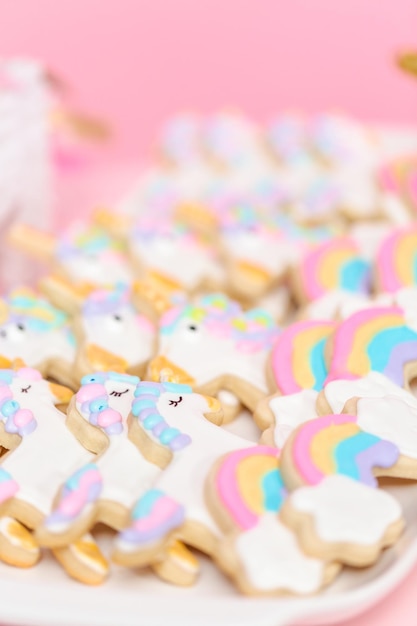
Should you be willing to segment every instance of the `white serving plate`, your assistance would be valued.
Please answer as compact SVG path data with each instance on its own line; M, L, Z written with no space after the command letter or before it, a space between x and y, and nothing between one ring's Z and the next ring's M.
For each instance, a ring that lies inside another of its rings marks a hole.
M70 579L50 555L46 554L39 565L29 570L19 570L0 563L0 623L19 626L168 626L254 626L324 625L348 619L372 606L403 580L417 562L417 482L386 480L383 486L401 502L407 524L405 533L396 545L386 551L374 566L362 570L346 568L331 586L319 595L306 598L289 598L253 599L240 596L229 581L217 571L208 558L201 557L202 571L198 582L193 588L178 588L161 582L150 572L136 572L114 566L108 581L99 587L86 587ZM256 440L259 435L248 415L243 415L227 428ZM112 536L102 529L96 536L105 553L110 554Z

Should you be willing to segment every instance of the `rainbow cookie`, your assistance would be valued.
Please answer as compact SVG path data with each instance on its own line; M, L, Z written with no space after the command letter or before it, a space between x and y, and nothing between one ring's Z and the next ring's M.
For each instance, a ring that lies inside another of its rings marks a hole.
M407 389L416 369L417 353L417 329L409 325L404 310L398 307L374 307L357 312L339 324L328 346L328 358L329 374L326 382L338 379L358 379L373 371L379 372L384 375L397 385Z
M232 452L223 457L215 464L208 482L208 503L224 534L214 558L215 562L234 582L243 593L254 595L268 595L285 593L300 594L314 593L331 581L340 569L337 564L331 564L306 556L300 549L295 535L279 520L279 513L287 494L280 474L278 449L265 446L258 446Z
M362 257L356 244L348 238L335 238L330 241L322 243L306 254L299 265L294 271L292 285L298 302L303 305L323 297L336 290L344 294L368 294L370 290L370 264Z
M325 347L336 326L335 322L327 321L310 321L306 320L292 324L282 331L275 343L271 353L268 373L270 385L276 388L277 392L273 395L261 400L257 406L254 416L256 423L264 431L262 441L280 447L284 444L292 430L302 423L317 416L316 405L317 399L327 376L327 370L325 358Z
M407 228L399 229L391 233L382 243L378 251L375 262L376 284L379 290L383 292L395 293L404 288L415 287L415 295L417 299L417 226L414 225Z
M285 502L282 511L282 520L297 533L301 545L307 554L328 560L336 560L353 566L363 566L374 562L383 548L395 542L404 527L400 506L389 494L377 488L375 476L388 474L399 462L399 450L394 444L361 430L355 415L335 414L321 417L300 426L290 437L283 451L281 459L281 469L285 485L293 491Z
M165 313L160 322L159 346L156 357L150 362L149 373L152 380L159 381L162 376L167 376L172 380L189 384L202 393L216 395L222 390L231 391L247 408L254 409L257 401L268 393L269 389L266 374L268 355L279 332L271 316L258 308L243 312L239 305L222 294L213 294L198 299L191 304L185 303L175 307Z

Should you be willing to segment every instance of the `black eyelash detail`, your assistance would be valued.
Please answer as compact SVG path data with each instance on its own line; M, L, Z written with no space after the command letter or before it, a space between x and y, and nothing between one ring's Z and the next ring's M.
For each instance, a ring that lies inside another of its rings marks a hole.
M114 391L110 392L109 396L110 395L116 397L120 397L125 394L130 390L128 389L126 389L126 390L122 392Z
M177 401L173 400L169 400L169 405L174 406L176 407L183 399L182 395L181 397L180 395L179 398Z
M31 385L29 385L25 388L21 388L21 392L24 393L28 393L28 392L31 387Z

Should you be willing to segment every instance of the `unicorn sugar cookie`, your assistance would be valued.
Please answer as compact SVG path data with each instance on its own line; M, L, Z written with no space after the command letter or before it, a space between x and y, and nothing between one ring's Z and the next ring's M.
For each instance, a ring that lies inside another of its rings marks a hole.
M18 224L11 229L10 237L11 242L23 251L52 265L55 272L62 278L77 286L81 294L88 293L93 287L110 287L121 283L130 284L134 277L133 272L123 246L118 240L112 237L103 229L95 225L87 225L75 222L63 235L56 239L51 235L39 232L22 224ZM59 302L51 301L59 307Z
M156 330L154 323L136 307L135 291L124 285L119 285L112 288L95 289L83 298L79 298L79 291L69 284L64 284L51 275L43 279L40 284L41 289L50 293L55 292L55 299L61 298L62 306L73 314L73 324L76 341L76 351L74 359L74 373L78 383L83 376L93 371L111 370L139 375L143 375L148 361L155 354Z
M133 567L143 567L154 561L156 557L174 536L210 555L215 554L222 532L208 509L205 497L206 481L215 461L222 455L234 450L252 447L251 442L220 427L223 418L218 401L193 392L191 387L182 384L141 382L137 388L131 414L130 437L138 446L144 455L164 469L151 488L138 499L131 512L130 525L118 536L113 557L117 563Z
M348 238L343 237L324 242L305 254L299 265L295 268L292 277L292 284L294 295L301 306L325 297L336 292L338 296L334 304L333 318L337 312L337 305L342 306L350 295L366 295L370 293L371 281L371 274L370 263L362 256L356 243Z
M329 372L325 383L340 379L354 380L365 376L372 371L381 373L398 386L409 390L410 383L417 373L417 329L415 323L415 317L398 307L372 307L355 313L340 323L326 346L326 357Z
M123 529L129 520L130 509L140 495L151 487L161 472L158 466L146 460L129 438L127 420L138 381L138 377L114 372L99 372L83 378L81 387L71 402L68 412L67 425L86 448L97 453L95 459L91 454L89 461L81 463L66 480L55 503L52 511L37 528L36 535L41 544L50 547L64 547L77 541L83 534L92 530L97 523L101 522L117 530ZM167 554L153 565L156 572L164 578L179 584L192 584L198 572L198 564L194 557L174 542L167 549Z
M1 302L3 318L0 322L0 355L6 362L19 359L26 364L41 371L44 376L48 376L65 385L72 387L76 382L73 370L76 349L73 331L68 317L63 311L56 308L47 301L28 288L18 288L13 291L5 298Z
M287 495L279 469L279 449L264 446L257 446L229 453L216 463L209 478L208 489L208 500L211 511L224 531L224 535L214 556L215 562L233 581L242 592L250 595L301 594L313 594L333 580L341 567L335 563L328 563L305 555L299 547L296 535L279 520L279 512Z
M400 455L398 448L392 443L362 430L356 416L347 414L332 414L315 419L300 426L293 432L286 444L281 457L281 470L285 485L292 491L282 507L281 515L284 523L296 532L301 546L308 555L361 567L373 563L383 548L393 544L403 530L404 525L400 505L391 495L377 487L375 475L385 475L398 463Z
M168 375L170 379L189 384L202 393L216 395L222 390L231 391L248 409L254 409L258 400L268 394L269 390L266 373L268 355L279 333L271 317L262 310L255 309L243 312L238 304L220 293L202 297L191 304L186 303L172 308L161 319L158 353L149 365L149 372L152 380L159 381L161 376Z
M36 369L22 368L18 370L0 370L0 414L1 420L0 443L9 450L1 459L0 470L2 476L0 502L1 513L33 530L50 512L57 487L63 482L73 467L90 458L92 454L80 444L65 425L65 415L54 406L67 402L72 394L68 389L46 381ZM108 571L108 564L91 535L84 534L75 542L65 548L54 550L54 555L61 563L69 575L87 584L97 584L103 581Z
M254 413L254 419L263 432L262 441L281 448L292 431L300 424L317 417L317 401L327 375L325 356L325 344L335 329L336 325L333 321L310 321L306 320L291 324L281 332L273 347L270 358L268 375L272 386L277 389L277 392L259 402Z

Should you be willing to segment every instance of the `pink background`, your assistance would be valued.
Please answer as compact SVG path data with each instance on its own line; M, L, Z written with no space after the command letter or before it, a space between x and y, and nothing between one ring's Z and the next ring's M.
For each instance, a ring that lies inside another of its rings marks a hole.
M118 140L113 153L132 157L143 154L160 123L173 111L193 107L206 112L223 105L238 105L261 120L286 107L302 107L311 112L328 107L340 107L366 119L409 121L417 119L417 90L410 79L394 69L393 57L399 50L417 45L417 0L0 0L0 54L32 53L42 58L68 79L73 88L73 100L86 108L100 113L113 122L118 132Z
M75 173L62 184L67 206L82 207L94 200L99 203L120 193L134 173L131 162L144 156L159 125L171 112L192 108L208 112L225 105L238 105L261 121L288 107L297 107L312 112L331 107L341 108L366 120L417 123L417 84L396 70L392 59L399 50L417 47L417 0L0 0L0 54L34 54L49 64L71 84L70 100L76 105L107 118L114 126L117 138L105 152L117 166L112 177L90 170L88 181ZM415 594L417 575L416 569L401 587L364 616L348 622L343 626L388 626L415 622Z

